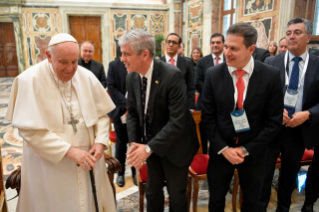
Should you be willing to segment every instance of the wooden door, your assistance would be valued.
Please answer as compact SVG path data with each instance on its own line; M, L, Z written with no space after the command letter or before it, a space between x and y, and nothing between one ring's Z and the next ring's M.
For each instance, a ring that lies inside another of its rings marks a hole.
M102 54L101 27L101 22L100 17L90 16L71 16L69 17L70 25L70 31L72 36L77 40L80 45L85 41L89 41L93 44L95 49L94 53L93 60L95 60L102 63Z
M0 23L0 77L14 77L18 75L19 74L17 58L16 49L16 45L15 41L13 23Z

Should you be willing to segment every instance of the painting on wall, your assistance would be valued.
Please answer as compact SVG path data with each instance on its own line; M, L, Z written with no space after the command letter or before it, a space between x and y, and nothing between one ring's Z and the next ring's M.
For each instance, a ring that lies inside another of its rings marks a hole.
M244 12L244 16L252 15L254 14L261 13L273 10L274 0L244 0L244 6L243 8Z
M202 26L203 24L203 3L204 2L200 1L194 4L190 4L188 7L188 26L186 27L191 27Z
M272 20L271 18L264 18L266 19L261 19L254 21L247 21L257 30L258 36L256 46L260 48L266 48L268 43L271 28L271 24Z

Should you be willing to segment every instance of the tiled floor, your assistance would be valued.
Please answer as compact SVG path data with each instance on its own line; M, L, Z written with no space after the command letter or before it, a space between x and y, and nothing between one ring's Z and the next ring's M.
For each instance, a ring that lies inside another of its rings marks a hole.
M0 78L0 138L1 150L4 167L5 179L19 164L20 166L22 151L22 140L17 130L12 128L11 124L3 122L5 116L13 78ZM126 182L125 186L121 188L116 185L116 198L118 202L118 211L125 212L123 211L137 212L139 211L138 206L138 187L134 185L131 175L130 167L126 167ZM207 184L203 186L199 193L198 212L204 212L208 211L207 204L208 206L208 197ZM292 198L291 212L300 212L304 199L304 195L296 190L295 191ZM6 191L8 202L9 212L14 212L17 204L18 198L15 190L8 189ZM272 194L268 212L275 212L277 195L275 190L272 188ZM226 197L226 205L225 212L232 212L231 202L232 198L231 194L229 192ZM319 212L319 204L318 201L315 205L315 211ZM115 145L112 149L114 154ZM168 207L164 210L168 212ZM116 175L114 179L116 180Z

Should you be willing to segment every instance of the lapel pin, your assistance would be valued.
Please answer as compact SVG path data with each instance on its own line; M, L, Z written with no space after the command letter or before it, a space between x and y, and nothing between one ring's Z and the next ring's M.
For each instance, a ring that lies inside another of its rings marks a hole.
M158 80L156 80L155 83L158 84L159 84Z

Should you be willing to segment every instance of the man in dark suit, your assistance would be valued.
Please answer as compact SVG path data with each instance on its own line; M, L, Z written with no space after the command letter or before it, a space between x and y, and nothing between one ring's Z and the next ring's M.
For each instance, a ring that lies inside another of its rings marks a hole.
M112 100L116 106L116 107L112 112L108 114L113 121L114 126L116 134L116 147L115 156L119 161L121 165L122 170L118 172L117 180L116 181L119 187L123 187L125 184L125 164L128 140L128 136L126 122L127 109L127 105L126 94L127 96L126 81L127 71L125 65L119 58L109 63L108 76L107 75L108 92L110 95ZM137 185L135 174L135 168L132 168L132 175L134 183Z
M89 70L96 76L103 86L105 89L107 86L106 77L103 64L100 63L92 59L94 54L94 48L93 44L87 41L86 41L81 44L81 49L80 54L81 52L81 58L78 59L78 65L79 65Z
M174 33L170 33L166 38L166 55L160 58L160 60L161 60L175 66L179 68L179 69L182 73L186 84L187 89L188 103L189 109L195 109L195 96L194 75L194 69L193 65L190 60L187 59L177 54L179 47L180 49L181 42L181 38L178 34Z
M254 60L261 61L259 62L264 62L267 57L270 57L270 53L269 50L261 49L263 48L258 48L256 47L254 51L252 57L253 55Z
M296 18L289 21L287 25L286 38L288 45L288 51L266 59L265 63L277 68L280 70L281 81L282 87L281 92L285 95L285 107L282 108L283 113L283 117L280 134L269 144L265 176L262 193L259 201L260 211L265 212L270 199L271 187L276 161L281 152L281 176L279 180L277 212L288 212L291 204L291 195L294 189L296 178L299 170L300 162L304 153L305 148L318 150L319 136L319 58L307 52L307 43L310 41L312 33L312 23L306 19ZM307 196L306 201L307 210L301 210L304 212L308 212L312 211L312 205L316 199ZM310 189L309 184L313 186L318 183L318 178L315 180L310 177L307 181L307 189ZM287 102L286 97L292 93L296 94L296 100L292 103Z
M119 44L121 48L122 55L121 59L124 63L129 73L127 77L127 83L128 95L127 102L128 108L127 125L130 144L130 149L127 154L129 164L137 168L139 168L144 160L146 160L147 166L148 180L146 184L147 212L162 212L164 209L164 197L163 192L164 180L166 180L170 201L170 209L173 211L187 211L187 199L186 190L187 184L188 168L199 146L197 139L194 122L192 116L188 107L186 89L185 83L181 72L175 67L161 61L154 59L155 51L155 41L152 35L140 29L136 29L128 32L120 37Z
M199 59L198 60L196 67L195 74L195 87L197 91L199 94L198 100L197 101L196 110L201 110L201 104L202 96L201 96L207 69L215 65L217 65L225 61L225 58L223 53L224 45L224 37L222 34L218 33L214 33L210 38L210 42L211 54L207 55L206 56ZM203 124L201 121L200 126L200 128L202 145L202 149L204 154L207 154L208 149L207 146L207 137L204 130L203 129Z
M224 52L226 58L226 62L208 69L204 85L202 96L202 121L207 135L210 142L210 157L207 171L210 190L209 207L209 211L220 212L224 212L225 202L225 197L229 188L229 184L233 175L235 167L237 168L239 176L239 180L243 193L242 212L256 212L258 209L258 198L261 191L265 160L267 153L267 145L280 130L282 118L283 97L279 71L276 69L254 60L251 56L255 48L255 44L257 37L257 31L249 23L238 23L229 27L226 38Z

